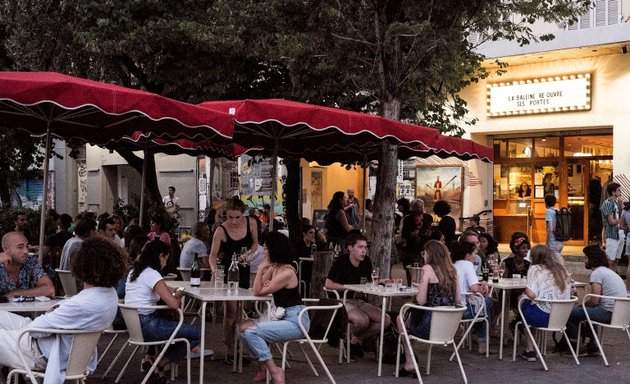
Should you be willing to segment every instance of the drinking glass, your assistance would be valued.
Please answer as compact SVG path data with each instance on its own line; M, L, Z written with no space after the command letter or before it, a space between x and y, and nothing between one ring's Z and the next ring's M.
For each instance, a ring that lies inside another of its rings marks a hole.
M372 283L373 287L376 287L378 285L379 273L379 269L377 268L373 268L371 273Z
M501 262L499 265L499 278L503 278L505 270L505 262Z

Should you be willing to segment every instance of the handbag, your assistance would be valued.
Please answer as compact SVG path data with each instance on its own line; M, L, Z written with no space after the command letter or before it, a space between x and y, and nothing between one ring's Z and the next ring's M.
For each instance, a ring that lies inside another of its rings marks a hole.
M285 315L285 309L272 303L261 315L259 319L262 322L274 321L281 320Z

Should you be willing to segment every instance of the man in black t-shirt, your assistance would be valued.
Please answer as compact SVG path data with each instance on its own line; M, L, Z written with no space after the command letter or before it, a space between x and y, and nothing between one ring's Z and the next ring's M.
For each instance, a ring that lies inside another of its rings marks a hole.
M360 284L363 277L367 282L371 281L372 262L367 255L367 238L359 233L351 233L346 240L346 244L349 254L340 256L333 264L325 282L325 288L344 292L344 284ZM362 300L356 295L352 296L349 292L345 305L349 322L353 324L354 328L351 338L350 354L354 358L364 357L361 343L367 338L380 332L381 309ZM391 319L386 314L384 327L389 326Z

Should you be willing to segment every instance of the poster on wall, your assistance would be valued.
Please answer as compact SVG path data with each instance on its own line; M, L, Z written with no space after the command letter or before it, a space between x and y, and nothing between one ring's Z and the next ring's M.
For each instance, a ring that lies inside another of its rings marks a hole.
M272 189L272 182L273 166L271 158L258 157L251 157L243 154L239 160L240 192L243 195L263 195L270 196Z
M439 166L427 165L416 166L416 197L423 200L425 204L424 212L433 214L433 206L436 201L441 200L448 202L451 207L451 211L449 215L454 218L456 223L459 223L459 219L462 215L463 183L463 167L460 165L441 165Z

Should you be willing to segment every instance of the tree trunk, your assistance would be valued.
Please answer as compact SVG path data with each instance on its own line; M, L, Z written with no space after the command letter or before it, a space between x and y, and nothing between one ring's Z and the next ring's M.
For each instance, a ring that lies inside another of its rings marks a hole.
M378 177L374 199L374 207L370 252L371 258L375 265L379 266L380 278L388 278L390 275L392 243L394 225L395 211L394 213L397 170L397 146L384 142L381 146L378 163ZM400 99L392 99L388 102L383 103L383 116L392 119L399 119L400 115Z
M287 226L289 231L291 243L294 244L298 242L302 238L302 234L300 222L299 209L301 191L300 190L300 161L298 160L289 159L284 161L287 171L287 177L285 187L285 198L287 221Z

